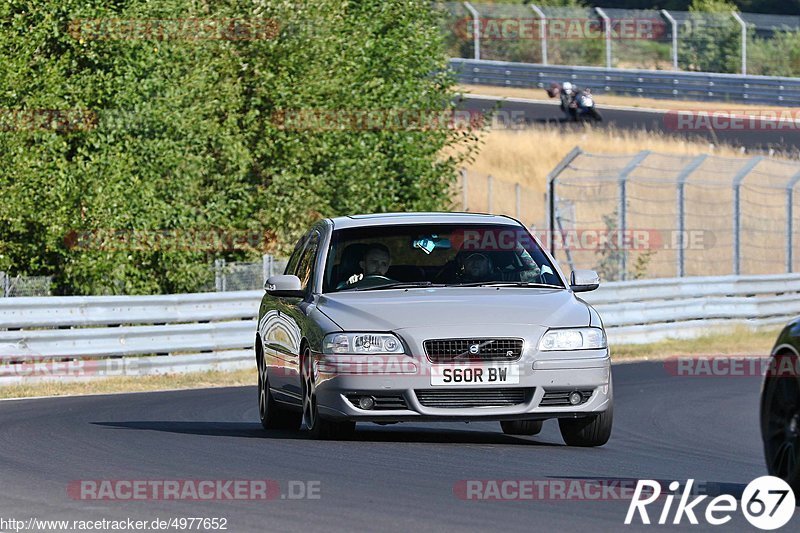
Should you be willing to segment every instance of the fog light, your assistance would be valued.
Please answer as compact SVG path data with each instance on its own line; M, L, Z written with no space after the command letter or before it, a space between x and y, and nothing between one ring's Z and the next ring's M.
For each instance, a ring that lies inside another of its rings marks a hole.
M361 396L358 401L360 409L366 410L370 410L374 408L375 404L375 399L370 396Z
M569 401L571 405L578 405L583 402L582 394L577 391L573 391L569 396Z

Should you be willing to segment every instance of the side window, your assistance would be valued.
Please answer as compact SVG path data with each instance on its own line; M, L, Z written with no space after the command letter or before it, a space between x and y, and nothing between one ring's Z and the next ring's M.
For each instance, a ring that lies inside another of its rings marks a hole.
M287 275L295 273L307 235L303 235L298 241L294 249L286 266L284 273Z
M317 252L319 245L320 237L319 233L315 232L310 236L302 253L296 271L296 275L300 278L302 289L307 292L310 290L310 284L314 274L314 268L316 261Z

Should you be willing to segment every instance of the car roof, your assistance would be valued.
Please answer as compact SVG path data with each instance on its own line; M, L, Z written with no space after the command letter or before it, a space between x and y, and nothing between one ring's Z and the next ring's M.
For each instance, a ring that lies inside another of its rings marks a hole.
M387 213L365 214L338 217L330 219L334 229L338 229L384 225L429 224L507 224L520 225L517 221L507 216L501 215L474 213L444 212L407 212L403 213Z

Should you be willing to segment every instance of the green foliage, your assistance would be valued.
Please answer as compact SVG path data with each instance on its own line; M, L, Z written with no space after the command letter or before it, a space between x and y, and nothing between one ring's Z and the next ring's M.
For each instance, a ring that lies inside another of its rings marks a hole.
M754 38L748 44L748 73L756 75L779 76L793 77L800 76L800 31L784 31L775 33L771 39Z
M311 221L326 216L375 211L435 210L449 207L449 188L456 180L456 167L469 153L475 137L470 132L437 128L421 131L394 129L374 131L295 131L281 127L275 118L280 111L319 110L363 111L400 109L424 112L452 109L451 79L444 72L446 61L437 15L424 0L407 0L403 2L320 0L314 2L267 0L245 4L231 0L209 3L190 0L62 0L47 2L11 0L0 3L0 226L0 269L23 275L56 275L58 292L70 294L179 292L197 290L213 279L209 266L215 257L237 260L259 258L265 243L241 251L224 253L193 248L86 250L69 246L69 236L111 231L268 232L275 237L271 250L282 253ZM129 39L93 39L68 32L75 19L170 19L269 18L277 21L281 32L276 38L247 40ZM16 110L75 110L96 117L81 128L19 127Z
M741 28L732 16L732 12L736 10L735 5L725 0L693 0L689 10L691 14L689 20L679 27L679 64L682 69L692 71L733 73L740 71L741 43Z

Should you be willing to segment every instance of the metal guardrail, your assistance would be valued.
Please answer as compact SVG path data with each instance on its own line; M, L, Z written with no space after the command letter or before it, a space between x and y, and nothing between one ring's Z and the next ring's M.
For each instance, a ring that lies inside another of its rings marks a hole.
M561 82L570 81L580 87L590 87L595 94L607 93L642 96L652 98L749 103L792 106L800 105L800 78L757 76L746 76L730 74L643 70L594 67L562 66L453 58L448 62L460 83L525 88L547 88L552 81Z
M73 360L86 365L87 371L77 377L82 379L110 375L145 375L254 367L253 348L256 317L261 290L162 296L102 297L15 298L0 301L0 385L47 379L47 372L15 373L13 362L32 360L57 365ZM612 344L649 342L672 337L692 337L741 324L750 325L779 324L800 313L800 274L793 275L704 277L645 280L607 283L597 291L580 295L601 313ZM77 379L68 373L60 379Z

